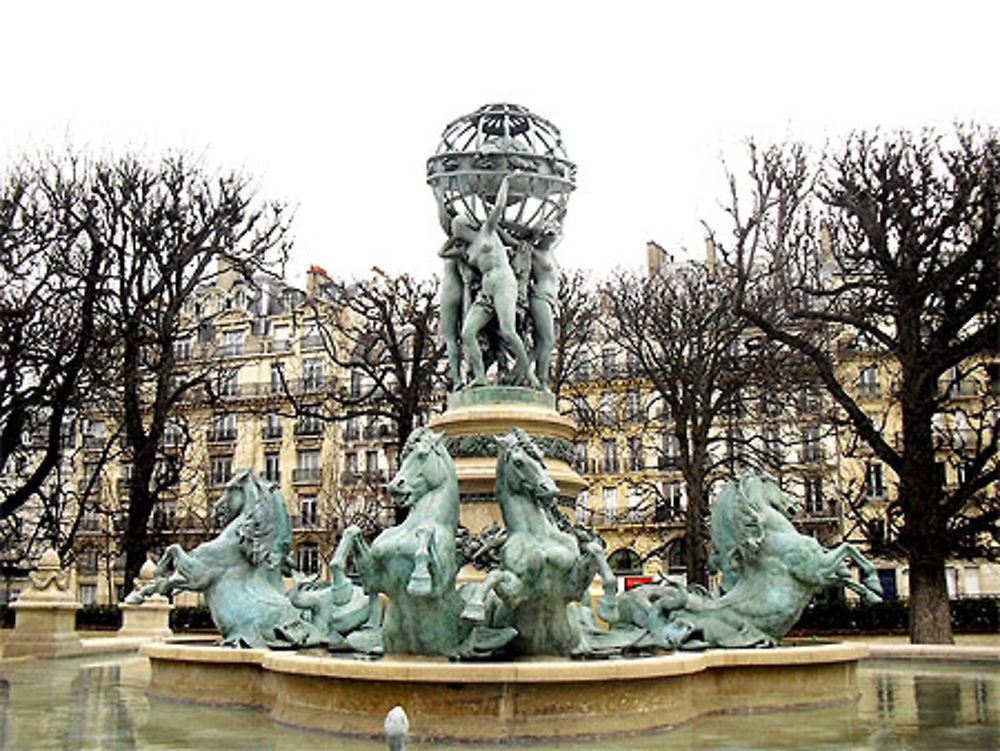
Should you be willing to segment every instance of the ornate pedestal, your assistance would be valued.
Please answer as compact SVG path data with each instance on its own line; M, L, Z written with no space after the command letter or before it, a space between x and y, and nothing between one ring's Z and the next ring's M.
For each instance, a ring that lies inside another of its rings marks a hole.
M571 505L587 482L572 469L574 422L556 412L554 395L520 387L497 386L463 390L449 395L447 412L431 420L429 427L448 436L448 449L455 462L461 497L460 523L476 534L491 523L502 524L500 512L494 498L496 475L497 445L494 439L517 427L530 434L545 451L547 472L557 485L567 504Z
M164 596L156 594L148 597L140 604L123 603L119 606L122 613L122 625L118 632L119 636L128 637L167 638L173 634L169 624L169 615L173 607ZM151 561L146 561L141 568L139 577L134 580L135 590L139 590L154 581L155 567Z
M73 578L70 571L61 570L58 554L50 549L42 555L38 569L30 574L32 584L11 607L17 612L14 633L2 646L2 655L6 658L31 655L55 657L79 654L82 648L75 630L75 614L82 606L73 593Z

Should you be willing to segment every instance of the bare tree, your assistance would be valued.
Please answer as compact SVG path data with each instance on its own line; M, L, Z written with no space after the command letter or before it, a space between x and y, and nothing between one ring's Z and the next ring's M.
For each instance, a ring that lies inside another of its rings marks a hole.
M52 545L61 545L58 483L48 483L67 449L72 450L73 420L79 408L84 384L95 369L95 321L104 289L106 259L99 250L85 241L88 224L85 183L86 163L71 157L42 157L36 160L22 159L5 175L0 194L0 353L0 520L13 520L30 500L42 504L33 514L36 521L47 519L54 523L41 526Z
M218 360L210 356L200 361L186 361L181 343L199 339L209 345L214 340L213 311L194 309L196 290L228 273L249 281L286 258L287 221L281 204L259 202L247 177L237 174L210 175L199 165L182 156L170 156L154 162L131 156L95 164L88 188L88 216L83 228L87 243L109 260L108 293L101 311L100 337L114 364L106 382L108 413L121 427L122 446L132 467L128 483L129 508L124 537L126 582L137 576L150 544L146 526L161 492L178 484L183 452L164 450L169 425L176 429L178 407L198 390L211 397L218 380Z
M704 264L693 262L666 266L648 278L632 272L620 272L602 287L607 307L605 322L607 339L618 344L625 351L637 375L651 384L652 402L641 406L645 415L654 410L663 416L654 424L662 439L654 448L662 466L676 467L683 478L687 503L684 514L686 565L689 582L707 583L709 493L714 481L740 456L748 441L736 429L754 385L777 367L759 341L754 340L752 327L734 311L728 287ZM661 488L655 482L642 488L654 509L665 506ZM728 451L716 451L716 445L726 442Z
M566 382L589 377L593 362L593 341L598 332L600 312L599 296L595 287L586 273L579 269L561 270L556 318L556 333L549 387L558 399Z
M390 424L384 435L395 447L398 455L411 431L424 420L438 395L444 393L445 346L438 334L437 279L419 280L406 275L390 276L377 269L371 278L348 283L332 281L309 303L311 320L307 322L322 339L329 357L348 377L348 382L326 395L328 402L323 415L336 420L384 419Z
M812 161L800 145L759 149L751 145L746 179L729 174L732 239L722 249L735 275L739 311L773 340L804 355L858 437L898 479L898 490L887 511L897 547L908 561L910 584L910 637L916 643L952 642L944 564L949 556L994 551L998 539L996 486L997 412L988 377L975 376L994 362L998 351L1000 248L1000 143L994 130L959 125L952 135L853 133L840 150ZM857 368L842 367L844 348L863 349L871 361L882 364L896 418L887 420L870 415ZM964 418L957 418L956 384L977 384L978 398L963 403ZM959 462L962 471L948 478L944 463Z

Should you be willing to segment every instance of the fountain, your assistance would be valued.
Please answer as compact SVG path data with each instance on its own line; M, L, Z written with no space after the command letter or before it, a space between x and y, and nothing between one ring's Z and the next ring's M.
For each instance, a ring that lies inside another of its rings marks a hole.
M872 565L848 544L829 551L795 530L788 518L795 507L769 476L753 472L733 480L720 495L713 510L712 539L725 590L717 595L665 581L618 594L598 536L560 510L585 484L568 463L573 424L558 414L547 388L558 286L554 252L576 176L555 126L520 106L491 104L448 125L427 170L444 232L441 316L451 381L447 412L409 437L388 490L410 513L367 545L357 527L346 530L330 563L330 581L296 579L289 592L291 533L286 506L278 490L246 471L234 478L214 508L224 531L189 554L171 545L156 567L154 580L130 596L131 603L185 589L204 592L225 646L145 645L152 669L150 694L212 703L229 702L266 709L279 722L376 737L388 709L400 704L410 714L412 737L487 740L620 734L671 726L708 713L842 702L857 696L855 668L866 647L836 644L782 648L778 646L815 592L838 583L877 599L879 587ZM459 523L473 536L488 535L496 556L480 577L460 577ZM588 593L596 576L604 587L595 612ZM353 585L347 574L352 559L361 574L362 586ZM854 583L847 562L856 563L865 576Z

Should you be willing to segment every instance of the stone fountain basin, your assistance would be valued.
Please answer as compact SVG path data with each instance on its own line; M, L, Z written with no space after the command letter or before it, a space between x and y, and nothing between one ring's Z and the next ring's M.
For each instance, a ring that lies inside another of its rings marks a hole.
M537 658L495 663L455 663L439 658L389 656L373 661L263 650L239 650L188 644L148 643L141 649L151 662L149 695L204 704L249 706L265 711L279 723L351 735L380 737L384 716L393 706L402 705L410 718L412 738L423 740L490 741L598 737L665 729L710 714L823 706L857 700L857 662L870 654L865 644L823 644L756 650L719 650L638 658L595 661Z

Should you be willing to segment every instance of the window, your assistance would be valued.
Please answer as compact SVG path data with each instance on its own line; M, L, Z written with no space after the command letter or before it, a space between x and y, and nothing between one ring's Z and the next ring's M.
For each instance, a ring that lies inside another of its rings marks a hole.
M188 337L175 341L174 346L174 355L176 360L183 361L191 359L193 352L193 343L192 339Z
M606 379L615 379L618 375L616 361L616 352L610 349L606 349L602 351L601 359L602 367L602 376Z
M806 513L810 515L817 516L824 515L825 507L822 484L822 478L806 478L804 481L804 504Z
M885 491L882 464L877 462L870 462L866 464L864 487L865 497L870 500L885 500Z
M606 392L601 395L600 412L602 426L616 426L618 423L616 396L613 392Z
M222 339L222 347L221 356L232 356L243 355L245 350L244 341L245 343L245 331L241 330L229 331L223 332Z
M296 428L296 434L302 436L317 436L322 434L323 430L323 421L320 415L309 411L305 411L299 416Z
M265 415L264 432L264 439L272 439L281 438L282 434L282 423L280 414L276 412L269 412Z
M590 524L591 518L591 513L589 503L589 492L585 489L580 491L576 499L575 507L576 519L578 523L586 525Z
M581 474L586 474L588 471L588 448L586 442L576 442L574 445L574 457L573 466L574 470Z
M366 472L372 476L377 476L378 472L378 452L375 450L370 450L366 452Z
M236 415L231 413L215 414L212 417L212 425L209 435L209 440L213 442L230 442L236 440L237 432L237 426Z
M642 495L636 487L630 486L627 493L627 507L628 521L632 523L638 523L642 521Z
M85 574L95 574L98 570L98 551L94 548L86 548L80 551L77 562L77 567L79 572Z
M301 523L303 527L312 528L319 526L318 498L314 495L302 495L299 500Z
M602 473L613 473L619 471L617 452L617 442L613 439L609 439L602 442Z
M632 550L627 548L623 548L615 551L608 555L607 560L608 565L615 574L619 576L641 574L642 572L642 563L638 554Z
M627 423L631 425L642 423L644 418L640 391L633 389L626 392L625 399L625 418Z
M678 438L673 433L663 433L661 441L661 446L660 469L675 469L678 465L680 453L680 446Z
M216 386L217 394L222 397L236 397L239 393L239 371L234 369L230 371L226 371L219 374Z
M602 490L602 495L603 515L605 523L614 523L616 519L617 503L617 487L604 487Z
M801 462L805 464L812 464L822 461L823 455L820 439L820 429L816 426L809 426L802 429L800 455L801 453Z
M347 420L344 432L344 439L348 441L356 441L360 439L361 432L360 425L360 421L358 417L352 417Z
M353 398L357 398L361 396L362 390L362 374L359 370L355 369L350 372L350 396Z
M633 436L628 438L628 447L629 451L628 458L628 470L631 472L643 471L644 467L642 441L640 436Z
M267 480L274 483L280 483L281 471L280 473L281 461L279 452L269 452L264 454L264 475Z
M302 382L303 390L307 392L312 392L320 390L323 385L323 360L319 358L310 358L304 360L302 366Z
M106 431L106 423L102 420L90 420L87 427L87 431L84 437L84 448L102 449L104 444Z
M800 396L800 409L803 414L818 414L822 408L822 398L818 390L810 387L805 389Z
M575 422L579 425L588 425L590 421L590 409L586 397L580 394L572 396L572 409Z
M96 531L100 530L101 525L99 512L95 508L87 507L84 511L81 517L80 524L81 531Z
M309 575L314 575L320 573L320 552L318 543L312 542L303 542L299 544L297 551L297 568L303 573Z
M177 506L177 502L175 499L158 501L154 504L151 519L154 531L172 530L176 528Z
M222 486L229 482L233 474L233 460L231 456L213 456L211 459L211 481L213 486Z
M677 519L682 515L683 505L683 492L681 483L678 481L671 481L669 482L664 482L661 487L661 497L659 500L657 511L657 521L661 522L670 521Z
M164 427L163 441L165 447L176 447L184 444L184 431L181 425L174 422L167 422Z
M860 370L859 375L859 393L864 398L871 398L879 396L880 391L878 370L877 366L868 366Z
M297 483L319 483L321 480L321 454L319 450L305 450L297 452L297 466L293 473L293 481Z
M85 606L92 606L97 604L97 586L93 584L79 584L79 596L81 604Z
M285 389L284 380L283 365L280 363L272 363L270 367L270 392L273 394L283 393Z
M345 454L345 471L347 472L356 474L358 471L358 454L354 452L349 452Z

